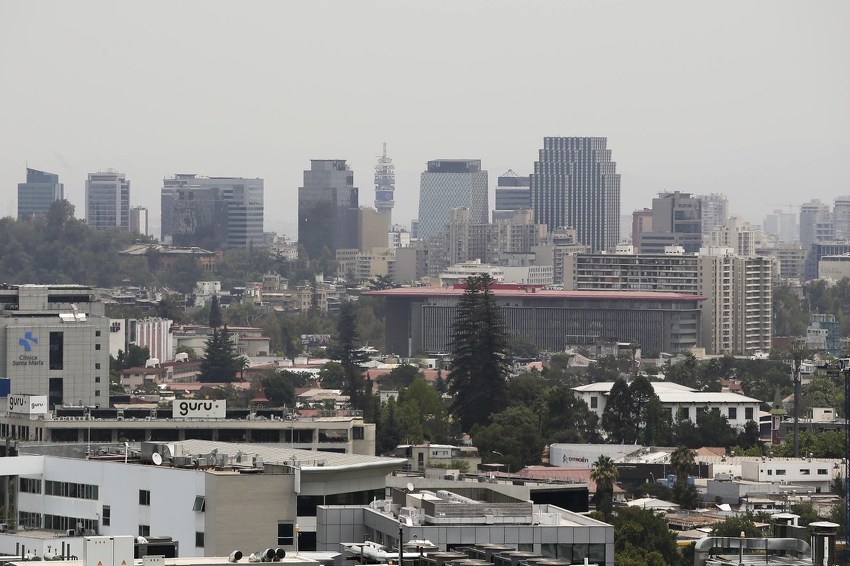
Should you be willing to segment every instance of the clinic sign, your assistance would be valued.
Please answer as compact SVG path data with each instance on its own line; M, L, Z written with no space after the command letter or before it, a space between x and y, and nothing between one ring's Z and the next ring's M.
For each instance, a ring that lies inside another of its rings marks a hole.
M8 413L13 414L23 414L27 415L46 414L48 405L47 396L40 396L20 394L8 395Z
M207 400L174 400L172 407L173 409L172 418L189 419L193 418L202 419L224 419L226 415L226 401L222 400L211 401Z

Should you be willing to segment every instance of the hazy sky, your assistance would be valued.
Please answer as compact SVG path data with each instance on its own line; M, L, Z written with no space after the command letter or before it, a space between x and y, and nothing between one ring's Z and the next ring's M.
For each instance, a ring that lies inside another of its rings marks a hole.
M17 183L24 181L26 165L59 174L79 218L84 216L85 174L110 167L128 174L132 204L149 207L158 237L161 179L177 172L265 178L266 228L296 236L297 189L311 158L344 158L352 165L362 204L373 204L373 167L385 140L398 171L394 220L406 223L417 214L419 175L429 158L479 158L490 174L491 199L497 176L509 168L524 175L531 170L544 136L606 136L622 180L622 214L647 205L659 190L727 193L732 213L758 223L770 209L849 193L850 102L850 1L832 1L525 1L316 2L300 1L74 1L0 0L0 215L16 215Z

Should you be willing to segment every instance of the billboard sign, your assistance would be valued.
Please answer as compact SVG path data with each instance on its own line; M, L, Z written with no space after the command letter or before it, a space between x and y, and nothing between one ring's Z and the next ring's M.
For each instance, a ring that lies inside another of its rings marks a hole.
M27 415L42 414L46 414L48 403L47 396L40 396L21 394L16 394L8 396L8 413L13 414L23 414Z
M171 418L180 419L189 419L193 418L202 419L224 419L226 415L226 401L222 400L175 400L172 405L173 412Z

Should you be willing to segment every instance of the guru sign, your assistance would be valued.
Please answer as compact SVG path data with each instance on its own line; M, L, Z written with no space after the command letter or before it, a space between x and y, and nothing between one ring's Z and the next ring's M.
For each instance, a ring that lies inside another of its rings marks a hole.
M45 414L47 411L47 396L39 396L20 394L16 394L8 396L8 413L13 414L24 414L28 415L39 414Z
M197 401L193 400L175 400L173 403L173 411L172 418L192 418L215 419L224 419L226 415L226 401L221 400L215 401L201 400Z

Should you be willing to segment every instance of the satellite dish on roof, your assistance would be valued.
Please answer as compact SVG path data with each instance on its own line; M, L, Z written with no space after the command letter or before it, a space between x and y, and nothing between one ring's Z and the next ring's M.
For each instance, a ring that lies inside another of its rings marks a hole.
M152 461L154 465L159 466L163 463L163 459L162 455L156 452L154 452L151 457Z
M412 482L408 482L406 486L408 491L409 492L413 492L415 488L414 484Z

